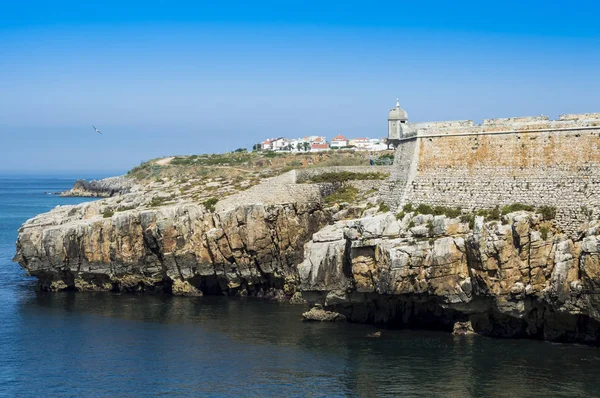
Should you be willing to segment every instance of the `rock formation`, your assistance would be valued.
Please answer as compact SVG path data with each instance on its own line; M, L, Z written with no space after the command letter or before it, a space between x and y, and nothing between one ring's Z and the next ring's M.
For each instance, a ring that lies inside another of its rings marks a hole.
M478 216L472 231L467 223L441 216L407 214L401 221L389 213L361 219L337 222L319 231L305 246L305 260L299 265L300 289L308 300L322 304L324 310L339 312L352 321L390 324L399 326L440 328L450 331L465 328L463 322L471 322L474 331L482 334L505 337L527 337L596 344L600 342L600 314L598 309L600 274L600 222L592 222L575 241L554 230L552 223L531 212L517 212L504 216L502 221L485 222Z
M359 203L328 203L321 198L332 193L332 185L297 184L294 171L261 182L241 192L230 194L232 187L223 180L188 181L179 186L156 182L128 194L74 206L63 206L29 220L20 228L15 261L38 279L41 290L89 290L135 292L160 292L188 296L208 294L246 295L317 304L316 308L304 314L306 320L343 320L387 324L393 326L442 329L459 334L477 333L505 337L525 337L600 345L600 221L589 221L575 238L562 232L556 222L533 212L521 211L506 214L496 221L465 217L455 218L412 213L397 215L376 204L375 191L366 184ZM205 200L207 191L215 200Z
M111 177L99 180L85 181L87 180L77 180L72 189L60 193L61 196L76 197L110 197L131 192L134 190L136 185L134 180L121 176Z

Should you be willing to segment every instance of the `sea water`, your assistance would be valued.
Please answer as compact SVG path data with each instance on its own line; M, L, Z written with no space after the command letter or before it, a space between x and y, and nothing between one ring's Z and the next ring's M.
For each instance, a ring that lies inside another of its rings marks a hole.
M220 297L195 298L107 293L39 293L34 290L35 281L13 262L18 227L27 219L56 206L80 203L88 199L65 198L44 194L70 188L76 178L0 176L0 396L142 396L159 395L182 396L309 396L438 396L449 397L600 396L600 348L525 340L492 339L479 336L455 336L441 332L378 329L374 326L353 324L302 323L301 314L307 307L247 299ZM380 339L366 336L376 330L382 331Z

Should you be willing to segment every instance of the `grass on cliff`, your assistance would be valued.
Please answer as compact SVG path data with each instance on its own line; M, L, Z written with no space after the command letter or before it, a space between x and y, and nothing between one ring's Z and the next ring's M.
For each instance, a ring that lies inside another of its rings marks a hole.
M343 171L341 172L333 172L325 173L313 176L305 182L312 183L343 183L348 181L357 180L384 180L389 176L385 173L377 172L359 173L353 172Z
M341 203L345 202L350 203L356 200L359 190L353 186L347 185L349 186L343 186L335 192L333 194L329 195L324 198L326 203L331 205L337 203Z
M516 203L501 207L497 206L490 209L480 209L473 212L465 212L460 208L456 208L441 206L432 206L424 204L420 204L415 208L413 204L409 203L403 207L401 212L396 215L397 219L402 219L408 213L420 214L443 215L450 218L455 218L460 217L462 223L468 223L472 229L474 225L475 216L482 216L487 221L500 221L503 215L518 211L524 211L535 212L541 215L543 220L551 220L555 218L557 210L554 206L543 206L536 208L533 206L520 203Z
M215 211L215 207L218 202L218 199L216 198L209 198L202 203L206 209L210 212L214 212Z
M341 150L315 153L307 152L292 153L263 151L253 152L235 152L220 154L212 154L181 156L176 156L171 160L165 163L158 159L147 161L132 169L127 173L128 177L141 181L154 181L163 179L182 180L200 178L213 178L217 176L228 177L239 175L246 177L253 173L261 178L277 175L292 169L303 168L338 166L369 166L369 153L365 151L351 151ZM382 152L379 156L393 156L393 151Z
M441 206L432 206L424 204L420 204L415 208L413 204L409 203L404 206L402 210L397 216L398 219L402 219L406 213L412 212L416 215L421 214L444 215L450 218L454 218L458 217L462 214L462 210L460 208L456 208Z

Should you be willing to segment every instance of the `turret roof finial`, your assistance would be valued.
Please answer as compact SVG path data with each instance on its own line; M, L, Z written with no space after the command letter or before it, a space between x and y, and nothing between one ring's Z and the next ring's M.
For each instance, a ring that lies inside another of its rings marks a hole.
M397 98L396 107L397 108L401 107L400 106L399 102L399 98Z

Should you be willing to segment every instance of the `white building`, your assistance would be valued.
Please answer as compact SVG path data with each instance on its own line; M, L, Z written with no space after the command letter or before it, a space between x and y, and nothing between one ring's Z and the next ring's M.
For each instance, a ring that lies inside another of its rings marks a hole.
M331 147L338 147L336 148L344 147L348 146L348 139L342 135L340 134L339 134L331 140Z

